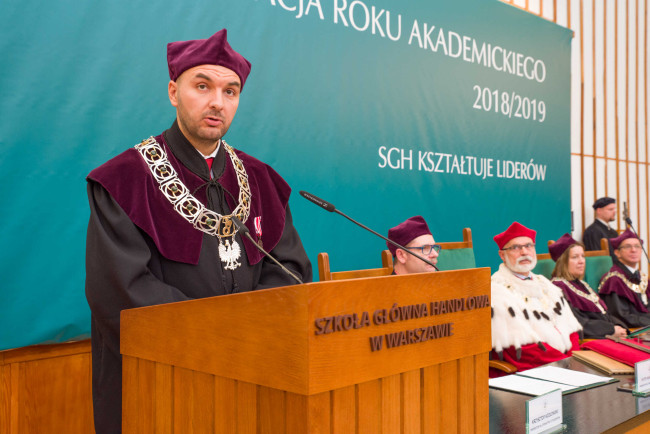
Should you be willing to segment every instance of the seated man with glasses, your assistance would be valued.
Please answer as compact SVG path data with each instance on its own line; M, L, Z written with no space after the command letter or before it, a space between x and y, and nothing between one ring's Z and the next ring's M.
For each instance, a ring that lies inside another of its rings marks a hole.
M441 246L436 244L427 224L422 216L416 216L408 219L397 226L392 228L388 232L388 238L393 241L403 246L433 263L436 265ZM407 274L437 271L430 265L387 242L388 248L392 254L394 263L394 274Z
M492 358L498 358L514 365L518 371L522 371L568 357L572 351L578 349L581 326L573 314L561 290L542 275L531 273L537 262L535 247L536 232L515 221L506 231L495 236L494 240L499 248L499 255L503 262L491 277L492 309ZM491 369L490 377L504 374Z
M609 271L601 280L598 290L599 294L607 305L610 314L621 321L628 327L642 327L650 325L650 307L648 303L648 278L645 273L641 274L638 268L642 255L642 242L635 233L628 229L617 237L609 240L616 256L614 264Z

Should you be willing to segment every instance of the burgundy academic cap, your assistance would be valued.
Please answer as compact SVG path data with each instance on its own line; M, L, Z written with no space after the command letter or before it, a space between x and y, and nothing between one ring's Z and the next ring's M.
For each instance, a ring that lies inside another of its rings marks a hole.
M638 237L634 232L629 229L627 229L617 237L615 238L610 238L609 241L613 248L614 249L618 249L620 245L623 241L627 239L634 238L638 239ZM640 242L643 243L643 241L639 239Z
M415 216L410 218L398 225L388 230L388 238L393 241L403 246L405 246L417 237L424 235L432 235L427 224L422 216ZM397 247L392 244L387 242L388 248L393 256L393 258L396 254Z
M566 233L552 244L549 247L549 252L553 261L557 262L559 258L567 249L573 245L579 243L574 239L567 233Z
M251 69L251 63L241 55L232 49L227 40L227 29L222 29L207 39L172 42L167 45L167 56L170 79L175 82L183 72L193 67L206 64L222 66L231 70L239 76L242 90Z

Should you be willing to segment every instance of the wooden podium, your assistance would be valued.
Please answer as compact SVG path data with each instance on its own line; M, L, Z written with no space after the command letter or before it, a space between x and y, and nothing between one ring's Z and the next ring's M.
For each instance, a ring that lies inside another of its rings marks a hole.
M490 272L489 268L313 283L128 310L121 313L121 351L123 355L123 427L125 433L285 433L371 433L488 432L488 353L491 349L490 328Z

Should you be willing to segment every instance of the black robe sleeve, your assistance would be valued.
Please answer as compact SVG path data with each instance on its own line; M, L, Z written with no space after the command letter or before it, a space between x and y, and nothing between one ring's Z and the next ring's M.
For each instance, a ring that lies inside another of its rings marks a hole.
M615 293L611 293L609 294L601 295L601 297L607 304L610 315L622 321L629 328L642 327L650 325L650 313L639 312L628 300Z
M276 246L270 253L275 259L288 269L295 274L305 283L312 281L312 267L303 246L299 236L293 224L292 216L288 205L287 205L284 229L281 238ZM298 282L289 275L270 259L265 257L263 261L260 278L255 289L260 289L298 284Z
M608 335L613 334L615 330L614 327L616 324L610 320L609 316L596 312L586 312L571 306L571 309L574 315L583 327L584 338L591 339L601 339Z
M121 403L122 383L119 329L121 310L129 308L189 299L181 291L155 278L148 267L152 252L138 229L103 187L94 182L88 182L89 205L91 211L87 234L86 265L86 296L92 313L91 321L93 409L96 434L121 432Z
M88 193L91 212L87 235L86 266L86 296L94 318L105 343L114 353L119 354L119 316L121 310L138 307L186 300L190 299L176 288L161 281L152 274L148 267L151 256L150 248L138 229L103 187L97 183L88 182Z
M600 250L601 246L600 245L601 238L603 238L603 235L594 224L585 229L583 236L583 242L585 245L585 250L589 251Z

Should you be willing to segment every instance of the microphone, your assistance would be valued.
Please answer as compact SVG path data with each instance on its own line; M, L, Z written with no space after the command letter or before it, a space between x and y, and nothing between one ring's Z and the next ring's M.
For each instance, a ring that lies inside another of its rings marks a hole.
M379 237L415 257L430 265L437 271L440 271L431 261L415 253L403 246L387 238L353 219L340 211L336 209L334 205L307 192L302 190L298 193L308 200L326 210L330 212L334 212L346 218L355 224Z
M278 261L261 247L257 243L250 234L248 227L243 224L235 215L231 215L231 219L239 231L250 240L257 249L262 252L265 256L269 258L285 272L298 282L300 284L304 283L301 279L289 270Z
M334 205L315 196L305 191L300 190L299 194L308 200L324 209L329 212L335 212L336 210Z
M623 202L624 207L623 212L623 217L626 223L631 226L632 225L632 221L629 215L629 211L627 206L627 202Z

